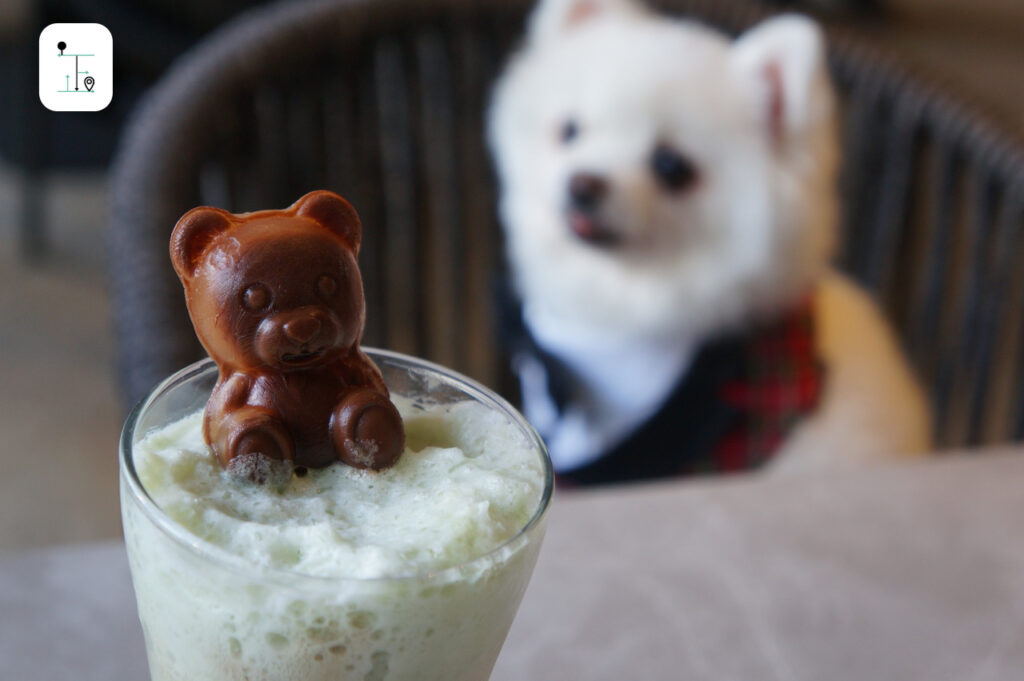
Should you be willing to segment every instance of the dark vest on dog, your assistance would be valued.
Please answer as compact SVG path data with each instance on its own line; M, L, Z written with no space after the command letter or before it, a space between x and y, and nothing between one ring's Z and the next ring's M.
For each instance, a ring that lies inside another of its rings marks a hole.
M758 467L771 457L794 425L817 407L823 386L825 368L815 354L813 317L810 303L803 303L782 319L713 340L702 346L689 367L656 413L616 446L592 462L572 470L557 472L560 485L592 485L703 473L737 471ZM523 320L520 303L507 289L500 294L503 337L513 358L519 353L530 353L545 367L551 400L561 412L570 404L573 379L566 367L537 344Z

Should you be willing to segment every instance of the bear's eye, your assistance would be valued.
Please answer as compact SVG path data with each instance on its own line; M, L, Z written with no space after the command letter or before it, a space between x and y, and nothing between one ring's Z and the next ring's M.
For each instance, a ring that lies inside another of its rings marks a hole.
M328 275L321 275L317 282L317 289L319 293L323 298L328 299L332 298L337 291L338 286L335 277Z
M665 144L660 144L655 148L650 161L651 168L657 179L665 188L671 191L679 191L693 184L697 177L697 171L693 164L675 149Z
M577 122L573 119L567 119L561 126L559 130L559 139L564 144L568 144L577 138L579 134L579 127Z
M271 295L268 289L264 285L256 283L257 284L251 284L244 289L242 296L242 301L244 306L251 311L260 311L269 307L271 300Z

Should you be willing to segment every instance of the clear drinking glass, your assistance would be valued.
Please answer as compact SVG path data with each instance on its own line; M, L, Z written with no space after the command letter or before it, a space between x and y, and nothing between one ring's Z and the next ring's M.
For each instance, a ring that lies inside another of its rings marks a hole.
M393 352L366 350L380 368L392 393L444 405L472 399L506 415L541 460L545 478L542 496L530 520L513 538L486 554L445 570L394 578L362 579L320 577L252 564L187 532L158 507L140 483L133 461L133 448L147 433L202 409L217 379L217 366L208 359L192 365L169 377L133 410L125 425L120 442L121 505L126 544L153 681L333 681L355 679L362 681L485 681L489 676L528 583L542 540L554 481L550 461L540 437L513 407L485 387L440 366Z

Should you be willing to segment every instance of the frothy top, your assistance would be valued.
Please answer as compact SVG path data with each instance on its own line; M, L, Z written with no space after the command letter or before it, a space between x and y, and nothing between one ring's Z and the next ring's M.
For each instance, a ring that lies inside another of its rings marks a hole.
M487 554L518 533L536 512L543 493L545 471L533 444L502 414L472 401L424 409L398 397L394 398L405 423L407 442L405 453L392 468L379 472L361 470L342 464L311 470L303 477L295 476L283 487L261 486L237 479L221 467L203 439L201 411L148 434L134 449L135 465L142 484L160 508L191 533L254 564L325 577L374 578L409 575L444 569Z

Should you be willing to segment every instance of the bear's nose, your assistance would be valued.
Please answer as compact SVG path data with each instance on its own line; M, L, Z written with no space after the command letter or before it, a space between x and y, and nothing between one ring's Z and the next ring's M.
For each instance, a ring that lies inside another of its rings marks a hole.
M321 326L320 320L313 316L304 316L297 319L290 320L283 325L283 331L288 338L293 341L302 344L307 343L319 333Z
M568 190L572 207L581 210L593 210L608 191L608 182L599 175L585 172L577 172L570 177Z

